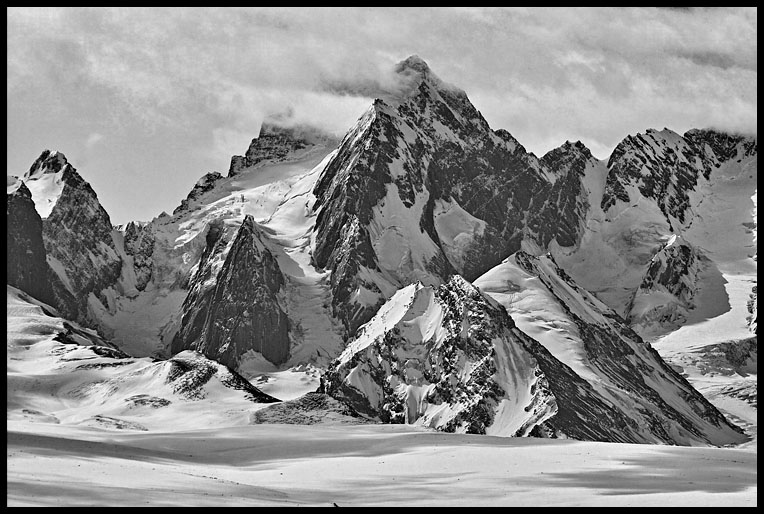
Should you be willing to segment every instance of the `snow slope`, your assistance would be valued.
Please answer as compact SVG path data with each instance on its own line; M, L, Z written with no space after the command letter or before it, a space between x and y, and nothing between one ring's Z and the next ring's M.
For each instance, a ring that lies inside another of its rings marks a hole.
M152 278L141 292L136 287L135 276L128 265L124 267L120 283L113 293L111 308L98 310L99 319L120 346L131 355L169 357L169 346L178 328L181 306L188 292L184 285L194 273L205 246L205 236L210 225L222 221L225 234L234 234L246 216L251 215L260 227L266 245L277 261L285 279L279 303L290 319L291 356L283 366L275 367L256 352L244 355L238 371L275 396L285 399L295 398L318 387L318 369L340 353L343 344L339 329L330 314L329 273L314 268L310 263L313 244L313 226L315 222L313 187L321 172L333 155L333 146L330 141L319 140L317 144L304 146L274 161L266 159L231 176L214 180L211 188L198 191L172 215L159 216L149 223L154 236ZM115 234L115 242L125 261L130 263L121 234ZM220 270L230 245L215 257L212 270Z
M103 343L94 331L81 328L56 316L54 310L13 287L7 286L7 417L9 421L15 420L80 427L99 427L107 429L149 431L181 425L190 428L246 425L252 411L276 400L262 393L226 368L193 352L183 352L170 360L158 361L148 358L133 358Z
M659 417L639 422L639 426L649 426L648 432L667 430L681 444L688 444L698 436L691 433L699 429L712 444L740 444L750 438L736 436L724 424L718 425L719 415L709 418L708 404L702 408L697 403L705 400L665 364L655 351L628 328L625 322L596 297L582 289L561 270L550 256L533 257L519 251L475 281L475 285L504 306L519 328L536 339L559 360L570 367L599 393L626 412L634 421L651 412ZM681 437L676 431L678 427L670 427L671 421L655 421L665 416L674 421L686 417L695 427Z

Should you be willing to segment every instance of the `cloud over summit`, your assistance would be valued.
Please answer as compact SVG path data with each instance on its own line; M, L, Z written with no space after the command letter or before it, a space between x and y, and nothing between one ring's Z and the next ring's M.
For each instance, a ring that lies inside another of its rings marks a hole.
M188 155L188 162L171 173L187 173L190 185L206 170L224 168L230 155L244 151L265 117L291 111L295 123L316 124L336 134L346 132L379 93L395 89L393 66L413 54L419 55L442 80L463 89L494 129L506 128L528 149L540 155L567 140L581 140L603 159L624 136L653 127L668 127L678 132L712 125L729 131L756 131L757 8L697 8L688 10L639 8L302 8L8 8L8 22L9 172L51 144L66 149L69 135L82 141L95 131L111 141L122 137L144 145L143 133ZM144 152L144 157L165 155L164 149ZM157 172L162 164L154 161L146 166Z

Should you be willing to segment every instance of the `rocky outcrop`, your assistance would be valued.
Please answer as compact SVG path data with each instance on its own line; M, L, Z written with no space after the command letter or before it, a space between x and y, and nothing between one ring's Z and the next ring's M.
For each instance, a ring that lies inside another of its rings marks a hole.
M140 291L144 290L152 277L153 269L153 261L152 256L154 251L155 241L155 236L152 225L135 222L129 222L126 226L124 232L124 249L126 254L132 256L133 260L133 268L136 278L136 288Z
M687 313L696 307L695 299L699 291L702 273L710 271L711 263L704 253L679 236L674 235L658 249L648 265L640 286L635 292L628 308L628 320L632 327L639 332L646 330L670 330L681 326L686 320Z
M36 210L29 191L22 182L16 190L7 195L6 206L6 216L7 226L6 239L7 243L6 254L7 283L22 290L37 299L55 307L55 301L49 275L50 271L46 259L46 253L42 236L42 221Z
M314 128L306 126L292 126L288 127L277 125L266 120L262 125L258 137L253 139L244 156L232 156L228 176L233 177L259 164L264 161L279 162L298 151L321 142L326 143L332 139L329 135L325 134Z
M748 157L756 154L756 140L750 137L731 135L711 130L690 130L683 137L668 129L662 130L648 129L646 133L627 137L616 146L609 159L606 186L600 207L606 212L619 201L629 203L636 200L628 189L633 186L642 197L656 202L672 229L676 231L686 222L690 203L689 193L695 189L701 176L708 180L713 169L734 158Z
M252 217L247 215L230 245L223 236L225 231L222 222L211 225L207 235L206 246L183 307L182 325L172 342L172 354L187 349L193 349L235 370L242 356L251 350L261 353L266 359L277 365L286 361L289 353L289 325L286 315L279 305L278 295L284 281L276 260L263 243L263 237ZM225 255L224 263L216 269L215 262Z
M173 215L189 210L194 203L205 193L213 189L218 181L223 178L221 174L217 172L211 172L204 175L194 186L185 199L182 200L180 205L173 210Z
M78 314L76 319L90 326L97 324L88 313L88 299L92 293L104 306L108 306L108 300L101 292L116 283L120 276L122 264L114 246L111 234L112 226L109 216L100 204L96 194L88 183L67 162L62 171L63 190L49 216L43 220L43 233L48 259L56 263L53 267L75 299Z
M750 330L755 334L757 334L757 285L752 286L752 291L747 302L747 309L749 313L747 317L747 323Z

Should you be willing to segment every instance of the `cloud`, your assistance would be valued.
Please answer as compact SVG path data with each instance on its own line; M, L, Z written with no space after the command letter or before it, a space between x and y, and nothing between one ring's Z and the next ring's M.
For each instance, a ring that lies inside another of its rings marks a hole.
M620 8L11 8L7 9L8 70L9 126L43 137L60 126L78 125L81 141L96 131L115 141L118 132L162 134L164 145L194 145L195 156L204 155L203 167L226 167L232 153L242 153L266 116L291 111L294 122L316 124L335 133L349 129L379 92L394 88L391 71L395 63L417 53L441 79L464 90L494 129L506 128L528 149L541 154L567 140L581 140L604 158L623 137L653 126L679 131L712 125L755 134L757 123L757 8L696 8L690 9Z
M85 142L85 148L90 149L98 143L104 139L104 136L99 133L95 132L90 134L87 138Z
M252 124L266 112L292 107L299 115L307 108L306 118L325 119L329 126L352 123L359 113L348 112L376 91L389 86L389 71L394 62L418 52L441 77L468 91L480 90L496 99L515 92L531 96L533 91L544 91L544 105L558 110L571 91L587 96L592 88L606 100L633 100L635 81L649 82L656 101L678 99L669 90L689 88L698 93L687 104L715 95L712 88L721 83L732 104L738 100L755 105L756 37L756 9L671 10L653 9L461 9L352 8L158 9L154 8L28 9L9 9L9 83L26 83L36 62L47 68L55 58L72 74L111 90L123 107L158 123L172 123L180 117L193 120L197 115L230 118L232 125ZM32 47L44 48L50 57L44 60L26 45L11 45L17 40L32 41ZM732 69L750 72L737 77L721 75ZM323 114L316 100L330 103ZM497 111L496 119L508 117Z

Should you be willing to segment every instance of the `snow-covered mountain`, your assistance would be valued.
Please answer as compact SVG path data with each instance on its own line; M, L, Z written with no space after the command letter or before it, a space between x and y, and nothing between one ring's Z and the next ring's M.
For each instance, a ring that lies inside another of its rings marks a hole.
M160 429L175 420L187 427L204 427L246 424L252 410L279 400L264 393L226 367L195 352L184 351L167 360L131 357L103 340L93 331L59 317L51 307L30 297L18 289L7 286L8 358L7 375L8 419L113 429L143 431Z
M386 422L419 424L441 430L509 436L530 435L621 442L688 444L707 443L720 445L744 442L747 438L631 330L618 315L573 282L549 257L536 258L520 251L474 282L496 300L484 296L479 289L457 275L438 288L415 283L401 289L367 322L324 376L323 390L351 405L357 411Z
M712 130L690 130L683 137L667 128L662 131L648 129L645 133L627 137L615 148L606 165L602 161L587 173L589 208L583 221L585 228L578 246L570 248L549 246L558 263L582 286L595 293L609 306L625 317L635 321L635 328L642 334L651 338L677 328L685 317L683 312L699 306L691 297L699 298L701 290L713 287L722 272L750 272L754 268L744 262L750 257L752 244L749 229L754 205L750 198L756 189L757 146L755 138L725 134ZM654 281L658 266L662 266L662 276L675 282L675 290L669 291L666 284ZM687 254L683 257L665 255L681 250ZM680 244L672 245L678 235Z
M285 411L320 405L355 420L355 411L377 420L414 423L449 431L679 444L730 444L745 440L716 409L636 334L653 340L703 316L717 315L732 303L717 302L731 280L753 293L755 238L756 139L696 129L682 136L667 130L626 137L606 162L595 158L581 142L567 142L538 159L505 130L493 130L462 90L439 79L424 61L413 55L395 68L399 87L380 95L340 141L311 127L292 127L266 122L243 156L233 156L227 175L214 171L204 174L172 213L114 228L92 189L60 153L46 151L8 191L8 283L54 306L61 316L94 329L132 359L210 358L251 380L265 393L289 401L257 419L286 419ZM327 367L322 390L336 398L300 395L319 388L319 376ZM43 261L47 264L48 284L39 279ZM755 328L755 307L747 311Z
M342 320L349 338L398 288L417 280L428 285L438 285L455 272L471 281L519 249L523 240L543 248L553 240L564 246L575 245L580 236L586 205L579 195L583 170L592 156L581 143L567 143L541 159L529 153L505 130L493 131L469 100L465 92L440 80L420 58L413 56L399 64L395 71L408 87L396 96L376 100L346 136L316 185L316 248L313 257L316 267L332 270L333 312Z
M68 317L91 326L98 326L97 310L109 304L113 298L111 288L119 279L122 269L122 262L116 250L112 235L112 226L108 215L99 202L96 194L90 186L79 174L62 153L45 150L21 178L25 187L29 191L36 210L42 220L42 234L47 263L57 277L53 282L57 308Z
M284 366L326 362L339 353L342 340L328 310L327 275L309 265L313 222L310 191L337 143L332 137L307 127L285 128L264 123L260 137L254 139L245 157L231 159L234 164L246 158L246 166L239 166L226 177L214 171L204 175L170 216L164 213L149 222L132 222L113 232L116 248L124 264L112 305L99 309L99 325L128 353L138 356L150 355L165 358L185 349L194 349L235 369L246 370L253 376ZM304 368L311 384L318 381L311 368Z

